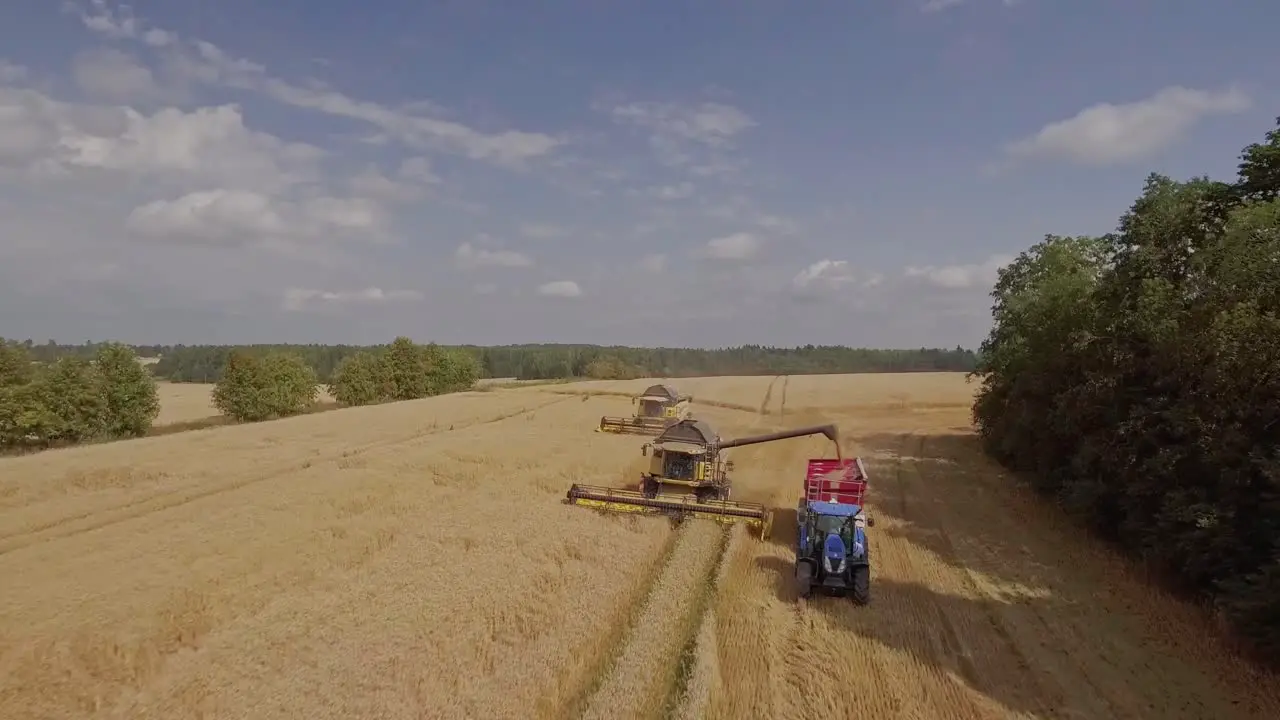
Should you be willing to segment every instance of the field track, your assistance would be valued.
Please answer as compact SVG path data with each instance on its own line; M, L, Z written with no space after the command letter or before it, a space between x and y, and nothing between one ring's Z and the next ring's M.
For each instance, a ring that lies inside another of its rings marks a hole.
M822 436L735 449L735 497L779 507L769 542L705 522L673 526L663 519L607 516L561 502L570 483L633 484L640 469L639 439L591 432L602 415L630 412L625 396L645 381L579 383L494 390L0 459L0 718L875 718L1259 719L1280 717L1280 681L1233 658L1202 613L1151 589L1131 567L1086 538L982 458L967 427L971 387L958 374L697 378L677 383L695 396L694 410L727 437L824 422L839 423L846 451L863 456L872 476L873 603L861 609L840 598L797 599L791 581L794 504L806 458L832 454ZM195 417L199 390L186 386L181 420Z

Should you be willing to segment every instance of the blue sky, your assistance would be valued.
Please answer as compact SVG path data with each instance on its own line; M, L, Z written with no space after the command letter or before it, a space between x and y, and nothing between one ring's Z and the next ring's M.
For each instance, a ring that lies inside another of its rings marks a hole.
M444 342L579 342L680 345L839 343L895 347L977 345L989 325L989 288L999 266L1046 234L1106 233L1136 195L1147 172L1231 177L1238 151L1270 128L1280 106L1274 34L1280 7L1256 1L870 0L863 2L402 2L195 0L53 3L26 1L0 6L0 336L150 342L382 342L397 334Z

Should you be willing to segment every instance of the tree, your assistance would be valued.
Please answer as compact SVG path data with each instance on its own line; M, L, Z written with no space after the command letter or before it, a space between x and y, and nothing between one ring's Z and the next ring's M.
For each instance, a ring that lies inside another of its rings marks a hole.
M382 401L381 389L386 385L380 378L382 367L377 357L370 352L359 352L343 359L336 368L328 387L330 393L337 401L347 405L355 406L372 404Z
M102 345L98 350L95 361L105 405L105 430L108 435L119 437L145 435L160 411L159 397L156 382L139 362L133 350L127 346L116 343Z
M213 392L213 402L220 412L240 421L259 421L297 414L303 411L314 402L318 389L315 372L299 357L288 353L273 352L260 358L248 353L234 351L229 358L225 369Z
M101 379L95 367L89 361L76 357L63 357L46 370L38 374L34 382L34 394L52 422L46 433L46 439L50 441L77 442L98 438L107 434L107 403L101 391Z
M472 389L480 376L480 364L475 355L463 349L442 349L436 359L433 373L435 380L432 394L443 394L464 391Z
M315 371L298 355L282 352L273 352L266 355L262 360L259 367L264 375L262 385L267 388L267 403L273 416L281 417L299 414L314 404L319 392L319 386Z
M401 336L396 338L381 356L379 377L384 386L380 389L380 397L390 400L406 400L426 397L432 394L432 373L434 369L431 355L423 348L415 344L407 337Z
M1264 143L1245 148L1236 181L1228 184L1197 177L1182 183L1153 173L1114 233L1099 239L1046 238L1001 272L993 294L993 327L981 350L977 372L984 381L974 405L974 418L988 452L1012 468L1030 473L1037 487L1187 591L1211 600L1254 647L1280 662L1280 258L1280 130L1272 130Z
M228 358L220 379L215 385L212 395L212 403L223 414L240 421L256 421L265 420L271 417L271 411L266 397L268 390L264 383L265 377L260 360L255 356L242 352L233 352Z

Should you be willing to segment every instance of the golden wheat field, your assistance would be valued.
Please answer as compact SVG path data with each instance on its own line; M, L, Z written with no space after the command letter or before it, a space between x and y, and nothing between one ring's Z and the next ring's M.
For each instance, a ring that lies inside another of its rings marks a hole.
M562 502L570 483L635 484L642 438L591 432L602 414L629 414L627 394L649 383L634 381L506 388L0 459L0 717L7 718L860 718L1280 718L1280 682L1234 659L1200 612L1151 589L1130 567L1087 539L981 457L967 426L972 386L959 374L682 379L697 413L726 437L818 422L838 422L846 452L861 454L871 473L873 604L862 608L841 597L798 599L791 581L794 509L807 458L833 454L821 436L733 449L735 497L778 506L772 538L764 541L708 522L609 516Z

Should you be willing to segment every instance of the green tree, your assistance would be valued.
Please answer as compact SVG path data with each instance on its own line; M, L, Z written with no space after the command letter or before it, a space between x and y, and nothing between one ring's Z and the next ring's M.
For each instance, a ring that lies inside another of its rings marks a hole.
M382 367L377 357L369 352L359 352L343 359L338 365L328 386L330 394L339 402L347 405L356 406L372 404L383 400L382 389L386 384L380 378Z
M283 352L272 352L263 357L258 366L264 377L260 384L266 388L266 403L272 416L281 417L299 414L314 404L318 395L319 387L315 371L297 354Z
M1269 658L1280 662L1280 451L1280 235L1280 131L1272 130L1264 142L1247 147L1233 184L1198 177L1182 183L1153 173L1113 234L1097 240L1051 238L1027 251L1002 272L993 293L993 328L981 351L977 372L984 380L974 406L975 421L988 451L1010 467L1031 473L1037 487L1190 592L1213 601L1240 633Z
M266 383L266 376L259 357L243 352L232 352L228 358L224 369L212 393L212 402L221 413L236 420L248 422L266 420L273 415L267 396L270 390Z
M434 361L433 375L434 379L433 395L464 391L472 389L480 376L480 365L475 355L463 349L442 349Z
M219 411L237 420L250 422L294 415L304 411L313 403L318 393L318 385L315 372L298 356L290 353L272 352L260 357L244 352L231 353L221 378L214 388L212 401Z
M40 388L34 383L0 385L0 448L14 448L47 444L56 431L60 421L44 406L39 392Z
M383 384L380 393L381 397L388 400L406 400L426 397L432 394L432 374L434 369L430 352L406 337L401 336L396 338L380 357L380 368L379 377Z
M36 398L54 421L46 437L52 441L77 442L104 437L107 433L107 403L101 391L101 379L94 365L88 361L78 357L67 356L60 359L43 372L39 373L34 381Z
M105 430L108 435L119 437L145 435L160 411L158 391L155 380L138 361L137 354L129 347L115 342L100 346L97 352L95 362L105 405Z

